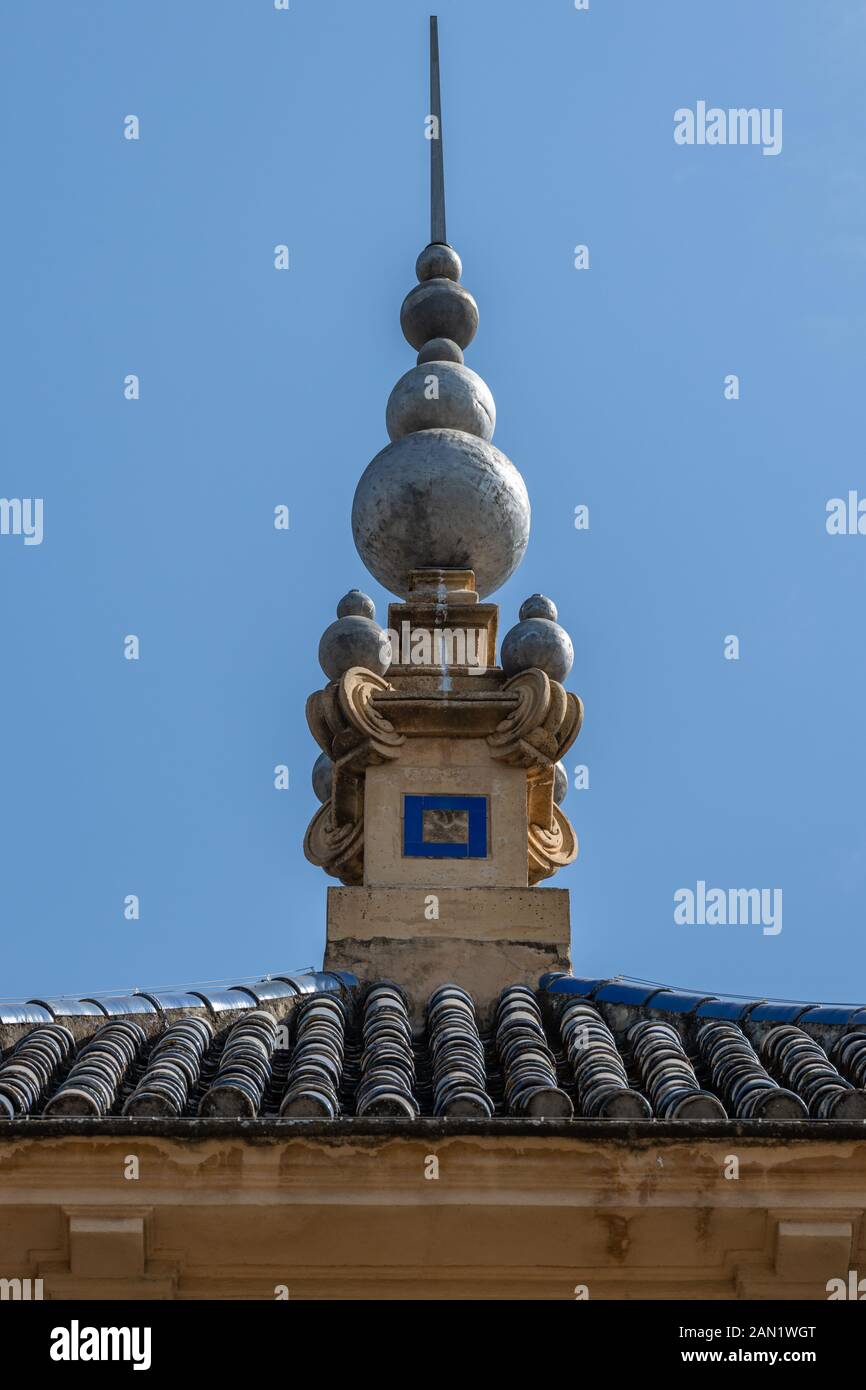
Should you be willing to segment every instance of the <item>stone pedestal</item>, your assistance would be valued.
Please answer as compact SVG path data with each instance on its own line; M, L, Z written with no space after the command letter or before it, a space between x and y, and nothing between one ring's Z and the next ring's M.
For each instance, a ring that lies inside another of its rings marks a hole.
M388 681L432 675L437 678L437 688L447 691L456 689L455 678L470 676L477 679L496 669L496 643L499 605L479 603L473 572L456 570L425 570L413 572L409 597L404 603L393 603L389 606L388 629L391 634L393 657Z
M528 887L526 771L492 759L485 739L462 739L455 749L454 741L447 738L420 737L407 740L401 759L366 770L364 885L371 887L428 886L431 892L440 887ZM424 858L404 856L403 849L405 796L446 796L453 795L485 799L489 811L484 858Z
M534 888L576 858L578 839L555 798L555 768L579 733L583 712L580 700L538 666L509 675L494 663L498 607L480 603L471 569L413 571L405 603L391 605L389 617L396 659L383 676L356 665L307 700L310 731L331 763L330 796L311 821L305 840L306 857L346 885L329 891L326 969L351 971L364 982L391 977L408 991L418 1014L437 985L456 981L473 994L485 1019L503 987L519 982L535 987L542 973L570 970L567 892Z
M483 1025L489 1024L498 994L509 984L525 983L535 988L542 973L571 970L568 890L488 887L420 888L329 888L325 970L348 970L365 980L385 978L398 981L410 996L416 1023L431 992L440 984L457 981L473 995Z

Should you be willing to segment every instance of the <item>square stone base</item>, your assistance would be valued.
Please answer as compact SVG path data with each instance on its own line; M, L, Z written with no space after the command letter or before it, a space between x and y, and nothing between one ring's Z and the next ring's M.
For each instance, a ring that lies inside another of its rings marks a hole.
M391 978L410 995L414 1020L420 1023L428 996L441 983L457 983L473 994L482 1024L489 1024L500 991L510 984L523 983L536 987L540 976L551 971L570 971L569 891L549 888L345 888L328 888L327 940L324 970L349 970L365 982Z

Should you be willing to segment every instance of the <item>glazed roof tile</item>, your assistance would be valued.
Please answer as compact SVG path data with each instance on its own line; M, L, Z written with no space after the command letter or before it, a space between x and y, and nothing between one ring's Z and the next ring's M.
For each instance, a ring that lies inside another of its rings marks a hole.
M866 1008L856 1005L715 996L626 978L590 979L563 975L544 975L535 989L518 983L503 991L488 1027L481 1026L472 998L458 983L440 986L422 1006L423 1023L412 1026L412 1000L394 981L361 982L346 972L285 973L245 982L0 1003L0 1122L39 1122L60 1117L167 1121L229 1116L245 1122L308 1121L452 1119L522 1119L684 1122L702 1120L824 1122L839 1127L866 1120Z

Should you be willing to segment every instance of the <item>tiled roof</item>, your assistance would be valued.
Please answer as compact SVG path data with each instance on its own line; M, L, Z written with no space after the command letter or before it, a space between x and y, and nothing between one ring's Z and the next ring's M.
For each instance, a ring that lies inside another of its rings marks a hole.
M180 993L150 992L74 999L41 999L0 1006L0 1121L44 1120L119 1117L157 1121L231 1116L244 1121L437 1118L495 1121L504 1117L614 1121L764 1120L848 1122L866 1120L866 1007L736 998L679 991L623 978L595 980L562 975L544 976L535 990L518 983L502 991L489 1027L481 1027L473 1000L459 985L441 985L425 1003L422 1026L412 1026L413 1004L399 985L386 980L363 985L346 973L311 973L271 977L226 988L196 987Z

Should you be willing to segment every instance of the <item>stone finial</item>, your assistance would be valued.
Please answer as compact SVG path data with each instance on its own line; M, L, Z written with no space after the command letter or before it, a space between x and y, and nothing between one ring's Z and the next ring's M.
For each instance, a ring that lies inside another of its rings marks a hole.
M354 961L367 980L401 973L411 961L424 987L449 986L455 961L480 981L488 1024L494 989L567 964L567 921L549 922L556 900L531 889L576 859L577 836L560 806L568 784L561 761L580 729L583 705L560 684L574 660L571 645L550 599L532 594L503 647L503 670L496 663L497 604L483 601L509 578L523 558L530 530L530 505L524 481L512 463L492 442L497 418L492 392L463 359L479 325L476 301L461 282L462 264L445 235L441 126L431 137L433 218L429 243L416 260L417 283L402 302L401 327L418 358L391 390L385 415L389 440L358 481L351 512L354 541L367 570L399 599L388 606L388 651L371 602L356 590L344 597L319 649L329 684L308 699L307 720L322 753L313 772L319 806L304 837L305 856L344 884L348 914L363 917L367 892L377 921L356 920L347 936L329 912L329 961ZM486 1102L471 1086L440 1100L443 1114L454 1104L483 1114ZM441 1011L460 1023L463 1047L471 1011L452 993ZM439 118L435 22L432 26L433 116ZM439 898L453 892L453 908L438 923ZM386 1089L380 1102L401 1112L403 1103Z
M340 601L337 608L338 619L325 630L319 644L318 657L321 668L331 681L339 680L352 667L361 667L380 676L386 672L392 660L391 645L388 635L374 620L375 608L371 599L358 589L349 591Z
M453 362L462 365L464 361L464 355L462 349L453 340L446 338L434 338L424 344L418 353L417 360L418 365L434 361L440 362L445 361Z
M474 340L479 322L478 308L474 298L464 286L453 279L438 277L425 280L414 287L405 298L400 313L400 323L405 338L415 350L420 350L425 343L436 338L446 338L455 342L463 350Z
M519 617L520 621L536 618L543 618L556 622L558 618L558 611L554 602L543 594L535 593L525 600L519 610Z
M457 282L462 278L462 264L460 256L450 245L443 243L430 243L419 255L416 261L416 274L418 281L422 283L435 278L444 278Z
M356 546L365 566L384 586L405 599L413 570L435 568L473 570L481 597L499 588L521 563L529 537L530 505L523 479L509 459L491 444L497 414L492 394L481 377L463 364L463 350L474 337L479 317L474 299L457 281L461 261L449 246L431 245L418 257L419 284L408 294L401 311L401 324L408 341L419 350L417 364L396 383L387 403L386 424L391 441L368 466L356 489L351 522Z
M511 461L492 445L496 414L492 395L483 380L463 364L463 351L475 337L479 320L478 307L471 293L460 283L463 263L446 239L443 142L439 72L438 23L430 17L430 83L431 239L416 260L417 283L406 296L399 315L405 339L418 351L417 365L400 379L389 397L386 420L391 443L372 460L358 483L352 510L353 537L362 561L378 581L401 598L407 597L411 571L430 568L473 570L481 598L500 588L521 562L529 537L530 505L524 482Z
M350 616L361 616L375 621L376 612L373 600L359 589L352 589L346 593L337 605L336 614L338 619Z
M424 363L411 369L400 379L391 392L386 409L386 427L392 441L416 431L446 427L463 431L489 441L494 433L496 414L495 404L489 388L477 374L459 363L446 361Z
M573 645L567 631L556 622L557 610L553 602L542 595L536 594L527 599L520 609L520 621L504 636L501 649L501 661L503 669L509 676L533 669L544 671L552 680L562 682L571 670L574 659Z
M353 502L352 527L356 546L366 567L382 585L402 598L408 596L412 570L431 568L474 570L478 595L483 597L499 588L517 568L525 553L530 527L530 503L523 479L509 459L488 441L460 428L429 428L401 436L378 454L360 479Z

